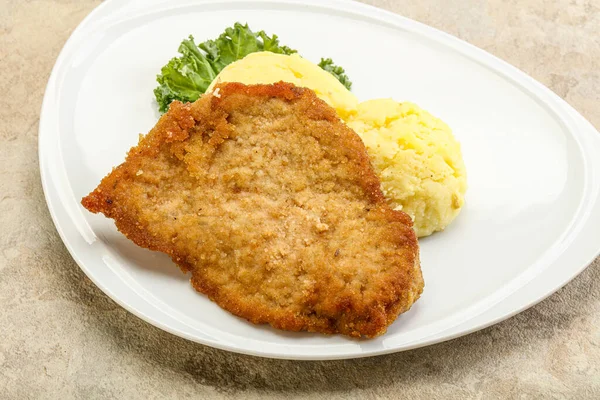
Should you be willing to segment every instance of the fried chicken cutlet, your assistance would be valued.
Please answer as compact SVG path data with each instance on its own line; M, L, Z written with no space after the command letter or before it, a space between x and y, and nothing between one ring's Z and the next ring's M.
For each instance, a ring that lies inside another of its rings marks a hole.
M387 206L361 139L337 117L335 111L309 90L282 82L272 85L221 84L212 94L206 94L192 104L174 103L153 129L129 152L125 162L114 169L81 203L90 211L114 219L118 229L139 246L168 254L182 270L191 272L192 286L229 312L258 324L267 323L278 329L343 334L355 337L372 337L382 334L400 313L407 311L420 295L423 287L417 239L409 216Z

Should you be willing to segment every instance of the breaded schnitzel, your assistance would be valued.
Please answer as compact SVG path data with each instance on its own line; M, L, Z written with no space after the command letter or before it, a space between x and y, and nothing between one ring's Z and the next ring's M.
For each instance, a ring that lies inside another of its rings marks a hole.
M333 109L315 96L314 92L284 83L248 86L238 83L227 83L190 105L175 102L152 130L129 153L124 163L114 169L81 203L89 210L114 219L118 229L137 245L168 254L182 270L192 272L191 285L225 309L256 324L268 323L279 329L372 337L382 334L401 312L407 311L422 292L423 283L419 262L418 244L410 217L389 207L385 201L365 148L359 137L340 120Z

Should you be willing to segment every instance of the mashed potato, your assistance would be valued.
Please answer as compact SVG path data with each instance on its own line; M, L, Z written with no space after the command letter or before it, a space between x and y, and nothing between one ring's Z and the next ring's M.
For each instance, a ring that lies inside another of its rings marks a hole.
M413 218L415 231L419 237L426 236L443 229L457 216L464 203L464 197L466 190L466 173L459 144L446 124L412 103L399 103L390 99L369 100L359 104L357 112L345 122L358 133L367 147L371 160L382 182L382 191L392 206L405 212Z
M314 91L316 95L334 108L339 115L343 118L355 112L358 102L357 98L340 83L336 78L313 63L296 54L288 55L277 54L269 52L257 52L248 55L242 59L230 64L223 69L211 84L208 90L211 91L213 86L219 82L240 82L246 84L268 84L280 81L289 82L301 87L306 87Z
M366 146L373 165L382 182L382 190L392 206L407 213L413 218L415 231L420 238L444 229L458 214L463 205L466 188L466 173L459 144L453 136L450 129L445 123L411 103L399 103L390 99L371 100L358 104L358 99L330 74L311 62L295 54L290 56L265 52L251 54L225 67L215 79L209 90L218 82L240 82L246 84L266 84L283 81L311 89L322 99L335 109L340 117L361 137Z

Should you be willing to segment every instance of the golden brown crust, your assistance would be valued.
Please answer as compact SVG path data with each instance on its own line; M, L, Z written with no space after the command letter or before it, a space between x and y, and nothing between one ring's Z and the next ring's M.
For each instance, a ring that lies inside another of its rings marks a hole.
M125 162L114 169L81 203L89 210L114 219L118 229L139 246L166 253L185 271L191 271L193 286L225 309L254 323L267 323L277 328L373 337L383 333L399 314L409 309L422 292L423 284L419 263L417 241L410 218L404 213L393 210L386 204L361 139L340 121L334 110L318 99L312 91L284 83L248 86L236 83L218 85L217 95L206 95L193 104L174 103L153 129L129 153Z

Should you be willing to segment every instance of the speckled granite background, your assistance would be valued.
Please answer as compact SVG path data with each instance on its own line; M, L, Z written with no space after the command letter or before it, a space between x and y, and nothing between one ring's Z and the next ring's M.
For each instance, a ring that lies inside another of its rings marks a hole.
M38 117L45 86L53 63L69 34L99 0L0 0L0 399L80 399L225 398L289 398L334 399L340 398L479 399L495 398L600 399L600 260L559 292L533 308L509 320L472 335L427 348L368 359L328 362L298 362L262 359L228 353L185 341L151 326L120 308L85 277L66 251L53 226L43 198L38 169L37 152ZM442 29L485 49L524 70L562 96L594 124L600 128L600 0L454 0L429 0L413 1L371 0L367 2Z

